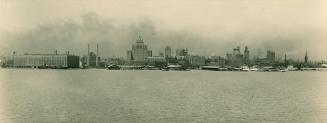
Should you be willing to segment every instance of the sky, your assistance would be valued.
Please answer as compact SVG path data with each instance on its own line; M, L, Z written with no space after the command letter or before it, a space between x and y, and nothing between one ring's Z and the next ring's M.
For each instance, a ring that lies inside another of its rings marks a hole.
M126 53L137 38L138 34L142 35L145 42L155 55L164 51L164 47L168 45L174 49L181 48L188 48L191 54L200 55L218 55L223 56L228 52L232 52L233 47L240 46L242 51L246 45L250 50L251 56L265 57L266 51L271 50L276 51L277 56L282 56L286 54L292 58L303 60L306 49L308 53L311 60L327 60L327 2L323 0L215 0L167 0L163 1L155 0L57 0L0 0L0 55L7 55L14 51L21 53L29 53L52 52L56 50L64 52L68 50L73 53L80 55L86 54L88 43L94 49L96 44L100 44L100 55L105 57L118 56L125 57Z

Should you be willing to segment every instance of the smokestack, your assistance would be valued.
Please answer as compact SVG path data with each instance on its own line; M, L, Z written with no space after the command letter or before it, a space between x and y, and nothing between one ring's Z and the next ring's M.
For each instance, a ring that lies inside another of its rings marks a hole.
M58 53L57 49L56 51L55 49L55 55L59 54Z
M99 56L98 43L97 45L97 56Z
M88 63L86 63L88 67L89 65L89 61L90 49L90 45L88 43L88 48L87 57L85 58L87 58L86 62Z
M99 55L98 45L97 43L97 48L96 61L96 67L98 67L98 61L99 63L98 59Z

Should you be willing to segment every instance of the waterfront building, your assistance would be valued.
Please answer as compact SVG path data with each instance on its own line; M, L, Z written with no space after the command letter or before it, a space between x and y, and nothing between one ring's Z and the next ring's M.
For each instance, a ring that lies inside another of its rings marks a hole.
M244 52L244 58L243 63L247 65L251 64L250 63L250 52L247 46L246 45Z
M164 53L160 52L159 51L159 55L160 57L164 57Z
M267 57L266 57L268 61L273 62L275 61L275 52L273 51L268 50L267 53Z
M237 47L233 49L233 56L235 56L239 54L241 54L240 51L240 46L237 46Z
M136 41L136 43L132 45L132 50L127 51L127 58L129 61L142 62L144 63L147 57L151 57L152 55L152 51L148 50L148 48L146 44L145 44L143 40L139 35L139 37Z
M211 56L209 60L210 61L208 65L217 66L225 66L226 62L224 58L220 56Z
M165 57L167 58L171 58L172 57L171 52L171 47L169 46L168 45L165 49Z
M150 57L147 57L146 60L148 62L166 62L166 61L165 57L159 56L154 56Z
M153 55L152 51L150 50L148 50L147 53L147 57L152 57Z
M171 64L178 64L178 61L176 57L172 57L170 58L166 58L167 63L168 65Z
M121 65L125 64L125 60L122 58L108 58L104 60L104 61L106 65L107 66L112 64Z
M90 68L94 68L99 67L99 65L101 58L99 56L99 47L97 43L96 48L96 53L90 51L90 44L88 44L88 51L86 57L87 57L86 59L86 63L85 68L86 66ZM81 61L82 63L84 62L82 61ZM84 63L83 66L84 68Z
M233 66L238 67L243 65L243 54L237 54L233 56L232 65Z
M305 52L304 63L307 64L308 64L308 56L307 51Z
M89 52L88 57L88 67L93 68L95 68L97 65L97 55L93 52Z
M78 68L79 66L79 56L72 55L68 54L29 54L19 55L15 54L13 57L13 67L32 68L50 67L51 68Z
M187 56L188 54L188 50L186 49L176 49L176 56Z
M237 46L237 47L233 49L233 53L231 65L237 67L244 65L243 64L243 54L241 54L240 50L240 46Z
M226 55L226 59L225 64L227 65L231 65L232 61L232 54L231 53L227 53Z
M162 62L166 62L166 61L165 57L159 56L155 56L151 57L147 57L146 59L146 62L149 63Z
M191 66L201 66L205 65L206 59L204 56L194 55L192 55L188 57L189 62Z
M158 68L161 68L167 65L166 58L162 56L155 56L153 57L148 57L146 58L146 62L148 66L154 66Z
M133 51L129 50L127 52L127 60L131 61L132 59L133 61L133 57L132 52Z
M85 68L87 66L88 62L88 58L85 54L85 56L82 56L80 59L80 66L81 68Z

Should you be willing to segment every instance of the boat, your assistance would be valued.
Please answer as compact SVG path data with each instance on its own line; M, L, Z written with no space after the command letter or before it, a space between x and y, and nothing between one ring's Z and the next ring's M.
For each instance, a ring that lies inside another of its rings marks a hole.
M241 71L250 71L250 70L248 66L241 66Z
M160 68L153 66L148 65L144 67L143 70L160 70Z
M120 70L120 67L118 65L112 64L113 65L109 65L107 68L107 70Z
M200 68L203 70L207 70L218 71L219 69L219 67L217 66L204 66Z
M289 70L287 69L281 69L280 72L287 72Z
M165 69L165 71L171 70L180 71L191 71L185 67L184 67L181 65L168 65Z

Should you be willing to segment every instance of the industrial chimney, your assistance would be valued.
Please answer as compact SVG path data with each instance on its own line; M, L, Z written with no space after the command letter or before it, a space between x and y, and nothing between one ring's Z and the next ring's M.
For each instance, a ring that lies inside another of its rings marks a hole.
M98 64L99 60L98 62L99 52L98 45L97 43L97 48L96 61L96 67L98 67Z
M88 43L88 48L87 57L85 58L87 58L86 62L88 63L86 63L88 67L90 65L89 62L90 49L90 45Z

